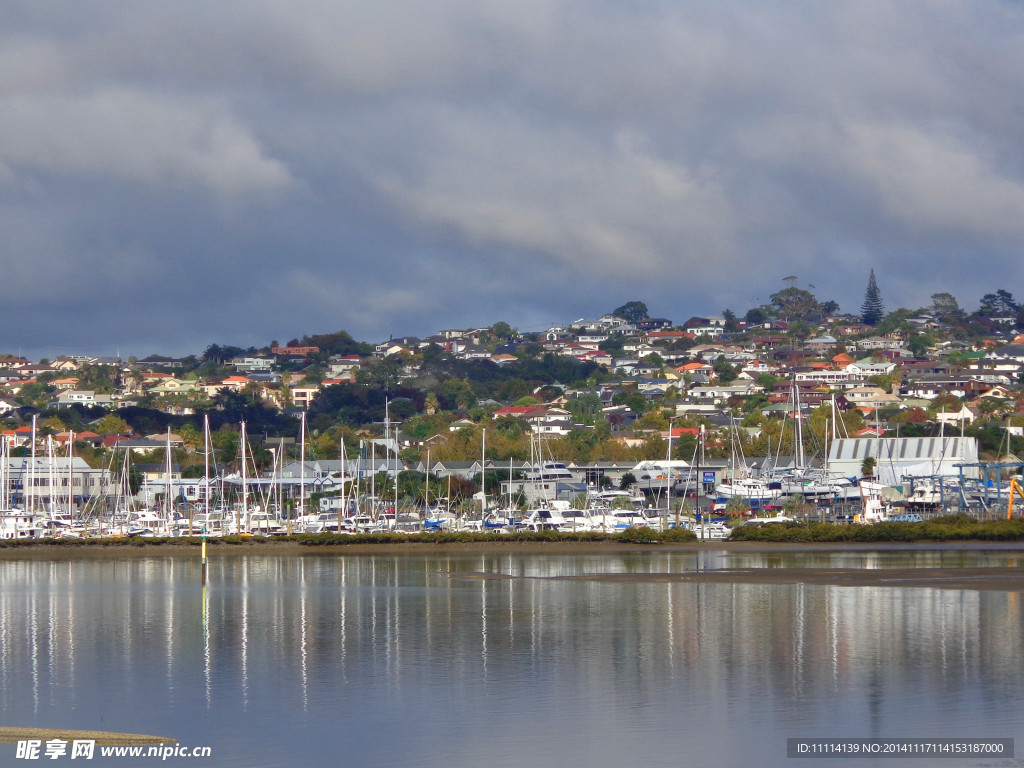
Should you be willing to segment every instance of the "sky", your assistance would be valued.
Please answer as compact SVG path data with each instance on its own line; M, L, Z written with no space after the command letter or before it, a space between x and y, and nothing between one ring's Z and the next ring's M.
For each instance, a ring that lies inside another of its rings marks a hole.
M968 311L997 288L1023 295L1024 180L1024 3L985 0L748 1L482 0L231 0L174 2L3 0L0 51L0 289L3 299L0 350L25 356L199 354L211 343L248 347L344 329L364 342L507 322L523 331L599 316L633 300L674 321L761 305L793 275L797 286L858 313L872 268L887 309L928 306L932 293L951 292Z

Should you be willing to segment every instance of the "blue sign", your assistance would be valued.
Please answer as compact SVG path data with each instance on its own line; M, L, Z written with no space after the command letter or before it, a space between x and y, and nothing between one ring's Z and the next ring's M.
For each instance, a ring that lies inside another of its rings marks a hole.
M714 483L716 480L716 473L713 471L702 471L703 478L703 482L707 484L710 483Z

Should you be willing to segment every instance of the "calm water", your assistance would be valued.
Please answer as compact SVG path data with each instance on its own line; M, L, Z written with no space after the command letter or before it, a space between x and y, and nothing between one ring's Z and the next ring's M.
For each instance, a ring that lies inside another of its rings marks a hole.
M1017 593L881 587L615 582L552 578L601 573L657 573L733 567L962 567L1017 565L1021 553L948 550L909 553L733 553L707 552L577 555L243 557L211 560L208 584L202 587L198 563L164 558L65 562L0 562L0 725L99 729L168 735L189 746L211 745L213 757L166 762L207 766L402 766L414 768L501 766L804 766L813 762L786 759L786 737L1024 737L1024 596ZM938 761L948 766L1024 764L990 759ZM15 745L0 744L0 765L33 764L15 759ZM160 761L97 758L86 765L143 765ZM895 765L881 760L827 761L829 765ZM75 765L66 758L45 764Z

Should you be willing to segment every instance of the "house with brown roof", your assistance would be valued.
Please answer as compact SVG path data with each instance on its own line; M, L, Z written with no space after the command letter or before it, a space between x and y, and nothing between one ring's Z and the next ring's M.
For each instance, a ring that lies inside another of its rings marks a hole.
M81 432L62 432L53 436L53 440L58 443L66 445L69 439L73 439L74 442L82 442L91 444L98 447L102 442L101 436L91 430L86 430Z

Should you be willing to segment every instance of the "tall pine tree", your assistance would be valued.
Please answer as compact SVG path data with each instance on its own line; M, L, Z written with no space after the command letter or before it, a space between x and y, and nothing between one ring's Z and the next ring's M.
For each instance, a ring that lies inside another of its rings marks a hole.
M873 269L872 268L870 275L868 284L862 306L862 323L869 325L875 325L882 320L885 314L884 306L876 280Z

